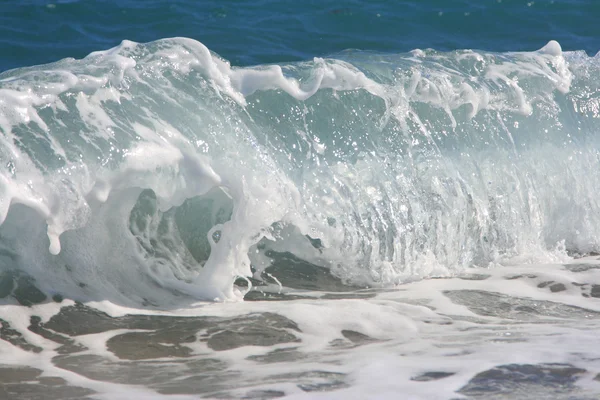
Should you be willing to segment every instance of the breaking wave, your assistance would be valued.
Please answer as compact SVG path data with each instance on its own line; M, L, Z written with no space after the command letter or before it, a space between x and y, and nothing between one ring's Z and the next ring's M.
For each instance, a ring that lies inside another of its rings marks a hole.
M104 299L127 304L167 307L185 299L226 300L241 298L245 289L233 283L251 277L259 279L275 258L284 256L326 268L346 283L354 285L388 285L425 277L450 275L470 266L510 262L544 262L600 250L600 145L597 132L600 115L600 61L581 52L564 53L554 40L538 51L525 53L494 53L465 50L443 53L425 49L397 55L350 51L301 63L235 68L198 42L182 37L141 44L126 41L116 48L91 54L82 60L67 59L51 64L13 70L0 74L0 270L31 275L45 291L67 293L75 298Z

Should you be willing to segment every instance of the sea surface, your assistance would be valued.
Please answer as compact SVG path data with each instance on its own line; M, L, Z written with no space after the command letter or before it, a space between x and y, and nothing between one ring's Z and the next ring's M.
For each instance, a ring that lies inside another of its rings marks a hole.
M592 0L374 1L55 1L22 0L0 3L0 399L439 399L549 399L590 400L600 398L600 58L600 3Z

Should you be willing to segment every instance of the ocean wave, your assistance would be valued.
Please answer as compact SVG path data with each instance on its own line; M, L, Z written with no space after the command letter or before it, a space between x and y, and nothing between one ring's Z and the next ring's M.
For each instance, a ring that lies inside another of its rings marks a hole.
M305 62L237 68L192 39L176 38L141 44L125 41L118 47L76 59L0 73L0 221L0 270L16 270L34 277L47 292L66 292L76 298L105 299L126 304L168 306L186 299L228 300L241 298L245 289L234 284L240 277L260 279L279 253L328 269L344 282L357 285L388 285L425 277L449 275L473 265L483 266L513 260L541 262L567 258L567 252L586 253L600 249L600 204L595 193L600 183L597 120L600 108L599 60L582 52L564 53L554 40L538 51L523 53L494 53L466 50L444 53L424 49L396 55L353 51Z

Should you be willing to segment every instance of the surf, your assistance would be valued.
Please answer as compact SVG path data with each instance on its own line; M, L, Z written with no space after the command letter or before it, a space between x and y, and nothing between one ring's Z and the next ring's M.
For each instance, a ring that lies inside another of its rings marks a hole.
M66 59L53 63L0 73L0 155L3 161L0 182L0 267L4 272L32 277L43 292L91 301L106 300L127 306L169 308L200 300L233 301L241 299L254 283L268 279L269 269L281 256L324 269L345 284L359 287L392 285L429 277L452 276L470 267L519 262L558 262L599 250L600 204L597 200L599 146L595 124L598 113L598 59L581 52L564 52L554 40L538 51L501 53L466 50L443 52L428 49L399 54L348 51L299 63L235 67L194 39L172 38L144 44L126 41L111 50L95 52L80 60Z

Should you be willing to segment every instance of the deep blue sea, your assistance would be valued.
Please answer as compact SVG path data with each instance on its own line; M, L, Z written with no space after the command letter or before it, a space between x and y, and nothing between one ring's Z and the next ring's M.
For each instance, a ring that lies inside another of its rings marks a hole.
M4 1L0 6L0 70L46 63L68 57L81 58L93 51L114 47L125 39L142 43L175 36L193 38L236 65L249 65L306 60L316 56L320 57L351 49L396 53L429 48L444 51L459 49L478 49L492 51L530 51L540 48L550 40L557 40L565 50L583 50L592 56L599 51L600 24L596 23L600 12L600 4L593 0L554 0L532 1L521 0L443 1L313 1L194 1L190 0L108 1L57 1L25 0L21 1Z
M591 400L600 398L600 48L600 1L585 0L257 1L0 0L0 400L290 399Z

